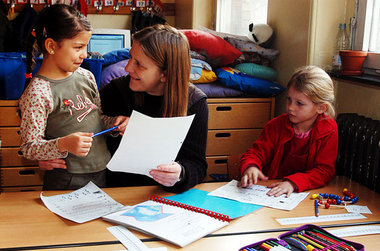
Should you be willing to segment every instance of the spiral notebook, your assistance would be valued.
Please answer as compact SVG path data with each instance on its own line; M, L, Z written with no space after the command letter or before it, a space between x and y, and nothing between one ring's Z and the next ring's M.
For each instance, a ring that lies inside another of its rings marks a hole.
M123 210L104 216L103 217L104 220L119 224L156 237L179 246L183 247L229 224L230 220L228 216L207 210L177 202L156 196L152 196L149 200Z

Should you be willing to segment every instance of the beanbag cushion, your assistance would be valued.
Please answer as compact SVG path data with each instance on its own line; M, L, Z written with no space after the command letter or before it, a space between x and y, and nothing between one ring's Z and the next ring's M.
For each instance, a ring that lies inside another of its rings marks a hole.
M221 38L207 32L198 30L181 30L186 36L189 42L190 49L199 53L207 57L206 61L212 66L223 66L234 63L232 62L241 55L241 52L233 46Z
M224 68L219 68L214 71L218 75L218 80L226 86L232 88L243 91L244 93L258 97L269 97L274 96L279 94L285 90L285 88L279 84L274 82L258 78L248 75L230 67L222 67Z
M191 58L191 66L197 67L207 70L212 70L212 68L208 63L203 60L202 60Z
M190 55L192 59L200 59L198 60L206 61L207 59L206 57L202 55L195 51L190 50Z
M200 89L210 98L214 98L233 97L241 96L245 93L242 91L227 87L223 85L220 82L217 81L210 83L202 83L195 85Z
M192 82L196 84L199 83L207 83L214 82L217 78L217 77L214 71L202 69L202 72L200 78L196 80L192 81Z
M279 54L278 50L264 48L256 44L251 41L240 40L240 39L229 37L225 37L225 41L226 41L242 52L255 52L259 54L268 59L272 60L276 59Z
M197 80L201 77L202 73L202 68L200 67L195 66L191 66L190 78L190 82L191 80L192 82Z
M278 76L276 71L272 68L265 66L252 63L243 63L236 65L234 68L238 70L251 76L260 78L272 81L276 81Z
M103 69L101 77L100 88L101 88L108 84L112 79L123 76L128 74L129 73L125 71L125 67L127 64L129 60L130 59L125 59L111 65L110 65Z
M123 49L115 50L107 53L103 55L104 60L103 67L116 63L122 60L129 59L130 57L129 48L125 48Z
M195 81L200 79L202 75L202 71L203 69L212 70L211 66L207 63L204 61L197 59L195 59L191 58L191 66L190 79L191 81Z

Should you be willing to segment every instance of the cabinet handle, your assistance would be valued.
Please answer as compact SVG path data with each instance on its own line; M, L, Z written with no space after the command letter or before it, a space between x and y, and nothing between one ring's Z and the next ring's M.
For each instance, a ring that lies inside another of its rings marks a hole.
M231 135L231 133L216 133L215 136L216 137L220 138L223 137L230 137Z
M23 156L23 155L22 151L18 151L17 154L18 152L18 156Z
M25 170L23 170L19 171L19 175L35 175L35 170L29 169Z
M216 107L216 110L219 111L231 111L232 109L232 107L230 106L220 106Z
M227 163L227 159L217 159L213 161L215 162L213 163L218 164L223 164Z

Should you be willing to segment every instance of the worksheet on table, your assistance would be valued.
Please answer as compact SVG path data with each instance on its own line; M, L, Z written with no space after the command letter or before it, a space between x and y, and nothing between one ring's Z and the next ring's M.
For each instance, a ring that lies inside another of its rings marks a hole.
M242 202L265 206L275 208L277 209L290 210L294 209L299 203L307 197L309 193L293 193L288 197L285 196L285 194L277 197L272 196L268 196L267 193L270 189L265 186L257 185L253 185L252 187L244 188L241 187L238 181L232 180L227 184L209 193L208 195L222 197Z
M53 196L44 196L41 191L40 197L47 208L54 213L62 217L78 223L86 222L95 219L122 209L123 205L114 200L91 181L85 186L72 192Z

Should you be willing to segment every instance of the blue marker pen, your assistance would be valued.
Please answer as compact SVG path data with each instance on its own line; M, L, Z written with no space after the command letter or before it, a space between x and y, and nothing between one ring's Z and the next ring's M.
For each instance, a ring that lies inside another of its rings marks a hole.
M92 137L95 137L108 132L113 130L119 127L117 126L113 126L115 127L110 128L94 134L93 135Z

